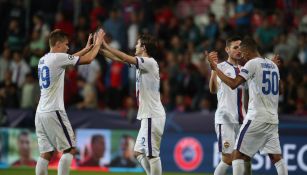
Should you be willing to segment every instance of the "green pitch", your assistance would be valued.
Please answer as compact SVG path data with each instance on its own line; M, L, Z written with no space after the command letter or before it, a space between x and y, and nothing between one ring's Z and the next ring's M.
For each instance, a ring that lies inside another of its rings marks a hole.
M0 169L0 174L3 175L34 175L35 173L35 169L27 168L18 168L18 169L11 168L9 169ZM101 172L97 172L79 171L74 171L72 170L70 174L71 175L147 175L144 173L117 173ZM211 174L198 173L200 174L194 173L163 173L163 175L209 175ZM48 175L57 175L57 174L56 170L49 170Z

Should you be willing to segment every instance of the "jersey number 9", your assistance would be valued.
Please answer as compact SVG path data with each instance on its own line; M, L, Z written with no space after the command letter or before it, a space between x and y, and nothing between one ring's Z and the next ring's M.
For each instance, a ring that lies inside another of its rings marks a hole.
M38 77L40 84L40 89L45 89L49 87L50 83L50 79L49 68L46 66L41 67L43 68L38 68Z
M262 88L262 90L263 94L268 95L271 93L274 95L277 95L279 91L279 87L278 76L277 72L265 71L263 71L263 77L262 82L264 85Z

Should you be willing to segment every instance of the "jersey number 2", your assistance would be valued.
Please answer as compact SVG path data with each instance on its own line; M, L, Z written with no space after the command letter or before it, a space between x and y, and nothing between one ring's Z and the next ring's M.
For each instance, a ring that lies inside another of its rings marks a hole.
M266 95L267 95L271 93L274 95L277 95L279 91L278 79L278 75L277 72L265 71L263 71L263 78L262 82L264 85L262 88L262 92Z
M43 68L38 68L38 78L40 81L40 89L44 89L49 87L50 83L50 79L49 68L46 66L41 67Z

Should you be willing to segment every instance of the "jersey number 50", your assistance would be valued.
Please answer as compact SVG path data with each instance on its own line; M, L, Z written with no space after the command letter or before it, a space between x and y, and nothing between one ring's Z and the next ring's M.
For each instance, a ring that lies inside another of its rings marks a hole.
M50 79L49 68L46 66L41 67L43 68L38 68L38 77L40 84L40 89L48 88L50 84Z
M273 95L277 95L279 91L278 76L277 72L265 71L263 71L263 77L262 82L264 85L262 88L262 92L266 95L270 94L271 92Z

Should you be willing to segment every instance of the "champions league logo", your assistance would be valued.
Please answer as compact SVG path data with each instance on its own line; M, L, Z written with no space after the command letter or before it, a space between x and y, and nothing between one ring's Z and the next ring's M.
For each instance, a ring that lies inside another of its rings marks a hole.
M177 166L181 169L185 171L192 171L198 168L201 163L203 159L203 150L200 142L196 139L192 137L186 137L181 139L176 143L176 145L174 151L174 159L176 163Z

